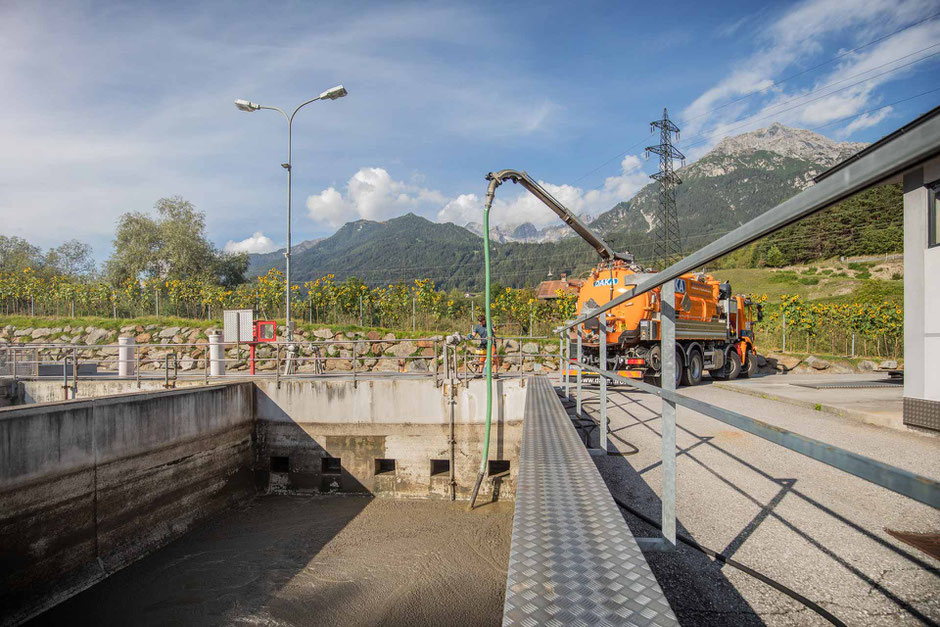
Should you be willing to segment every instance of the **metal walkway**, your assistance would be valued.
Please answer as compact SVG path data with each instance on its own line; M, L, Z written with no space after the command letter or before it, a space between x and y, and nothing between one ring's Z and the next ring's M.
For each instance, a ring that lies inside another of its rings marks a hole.
M677 620L636 541L613 500L606 485L579 437L547 377L538 376L529 379L524 418L503 624L524 626L584 624L656 626L677 625Z

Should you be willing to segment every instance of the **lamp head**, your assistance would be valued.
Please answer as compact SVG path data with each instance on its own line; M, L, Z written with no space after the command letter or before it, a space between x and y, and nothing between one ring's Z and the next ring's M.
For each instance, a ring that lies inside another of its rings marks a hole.
M319 99L327 99L334 100L346 96L348 92L343 85L339 85L334 87L327 90L320 94Z
M239 99L234 102L236 106L240 111L251 112L256 111L262 108L257 104L247 100Z

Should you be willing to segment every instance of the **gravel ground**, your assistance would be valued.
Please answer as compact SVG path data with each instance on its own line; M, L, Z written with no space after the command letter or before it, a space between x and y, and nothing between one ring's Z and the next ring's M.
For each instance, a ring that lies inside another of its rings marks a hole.
M305 497L267 496L258 498L245 510L226 513L39 617L34 624L157 625L497 625L501 622L511 532L512 502L491 503L466 513L466 503L372 499L365 497Z
M697 413L679 407L677 432L678 520L680 532L765 574L817 602L848 625L932 624L940 620L940 562L886 534L884 528L917 532L940 532L940 512ZM763 583L682 545L674 554L648 553L650 563L683 625L795 625L828 624L817 615ZM940 478L940 437L867 425L828 414L706 385L682 393L933 478ZM611 441L621 454L594 458L613 495L658 521L660 515L660 400L645 393L620 391L609 393ZM653 529L627 513L623 514L637 537L654 535ZM597 417L597 392L586 391L585 413Z

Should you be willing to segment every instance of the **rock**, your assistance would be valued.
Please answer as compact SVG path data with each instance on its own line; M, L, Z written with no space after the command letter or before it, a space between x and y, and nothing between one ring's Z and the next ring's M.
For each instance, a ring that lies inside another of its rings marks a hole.
M313 333L314 336L321 339L328 340L333 338L333 332L328 328L319 328L321 329L316 329Z
M378 359L373 371L380 372L399 372L401 369L398 359L391 358L385 357L387 358Z
M382 338L382 335L378 332L374 330L370 330L366 335L367 338L372 341L376 341Z
M189 356L185 356L180 359L179 365L179 369L185 371L189 371L195 369L196 365L196 360Z
M855 372L855 369L851 365L844 362L834 362L829 370L830 373L839 374L851 374Z
M428 366L426 360L420 359L416 359L414 360L409 360L406 364L405 372L428 372Z
M827 361L816 357L811 355L812 356L807 357L805 361L806 365L816 370L825 370L830 368L831 364Z
M857 369L862 372L875 370L878 366L878 364L872 361L868 360L863 360L857 363Z
M80 334L84 332L85 330L85 328L80 326L73 328L73 332L76 333Z
M384 341L393 341L397 339L394 333L389 332L389 333L384 334L386 335L382 338Z
M532 342L523 344L522 349L524 353L529 354L539 354L539 344Z
M504 342L504 345L506 352L515 352L519 350L519 343L513 339L509 339Z
M180 331L180 327L169 327L164 329L157 334L159 338L171 338L177 335Z
M431 348L434 346L434 342L430 340L418 340L417 342L417 346L422 349Z
M31 335L32 331L31 329L21 329L13 331L13 335L15 337L19 337L29 335Z
M143 329L146 331L152 331L158 328L156 324L149 324Z
M347 359L334 359L326 361L326 371L348 371L352 370L352 366L351 362Z
M372 358L374 359L368 359L362 360L363 368L365 370L372 370L377 364L379 360Z
M76 335L76 336L72 338L69 342L69 344L73 345L77 345L81 343L82 339L82 335Z
M893 370L898 368L898 362L895 360L885 360L880 363L879 368L884 369Z
M144 344L150 342L152 337L150 333L145 332L135 336L135 341L139 344Z
M107 339L111 336L112 332L105 329L95 329L90 331L85 340L87 344L92 345L97 344L103 340Z
M406 340L401 342L394 344L388 348L388 352L397 357L407 357L413 354L418 349L414 341Z
M34 339L36 339L50 335L52 331L50 328L35 328L30 335Z
M551 343L551 344L546 345L544 349L546 353L551 354L553 354L557 352L559 348L555 343Z
M130 326L125 326L120 328L120 333L124 334L125 333L129 333L136 332L138 328L134 325L128 325Z

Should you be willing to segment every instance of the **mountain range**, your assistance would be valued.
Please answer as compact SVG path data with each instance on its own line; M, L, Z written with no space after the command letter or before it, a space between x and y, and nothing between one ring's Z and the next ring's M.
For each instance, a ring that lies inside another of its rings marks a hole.
M776 123L766 128L725 139L698 160L676 171L683 181L677 190L677 207L684 251L692 252L813 184L813 177L863 148L867 144L839 142L807 130L792 128ZM482 226L477 224L434 223L411 213L382 222L363 220L347 223L329 238L295 245L292 268L293 280L299 283L331 273L340 280L353 275L372 285L419 278L432 278L440 287L479 290L482 282ZM495 280L507 286L534 285L550 273L579 272L597 263L596 252L560 223L541 230L530 223L497 226L491 229L491 258ZM651 220L658 206L658 185L651 182L630 199L623 201L590 221L591 228L604 235L615 249L632 251L641 262L652 254ZM283 267L283 251L250 256L249 274L263 274L270 267Z

